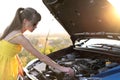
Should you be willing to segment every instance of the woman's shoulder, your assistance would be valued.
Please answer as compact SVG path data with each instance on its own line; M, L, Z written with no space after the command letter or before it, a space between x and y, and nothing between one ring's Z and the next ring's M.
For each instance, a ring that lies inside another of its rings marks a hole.
M10 33L3 39L9 42L17 44L19 42L19 38L20 39L24 38L24 35L20 32L16 32L14 31Z
M16 32L12 31L14 32L9 33L4 39L8 41L9 41L15 38L16 37L21 36L23 34L20 32Z

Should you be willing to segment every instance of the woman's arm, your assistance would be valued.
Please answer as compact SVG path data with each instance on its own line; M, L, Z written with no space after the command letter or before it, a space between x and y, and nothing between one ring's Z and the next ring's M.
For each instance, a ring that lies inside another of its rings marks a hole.
M74 71L70 68L65 67L61 66L52 60L52 59L45 55L41 53L36 49L35 49L28 39L27 39L22 35L18 37L17 36L16 40L18 44L20 44L28 51L33 55L40 59L40 61L41 61L52 67L61 71L69 74L74 75Z

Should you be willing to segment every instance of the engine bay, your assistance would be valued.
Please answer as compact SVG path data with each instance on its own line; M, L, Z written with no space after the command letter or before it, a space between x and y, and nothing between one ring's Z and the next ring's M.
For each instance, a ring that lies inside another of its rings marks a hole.
M34 80L32 79L37 80L101 80L97 78L92 79L94 78L92 77L95 77L95 75L102 73L119 65L119 64L115 62L111 62L109 59L104 59L88 58L80 58L80 55L76 54L77 53L73 53L71 54L67 54L63 56L58 59L55 60L57 63L63 66L70 67L73 69L74 69L75 73L75 77L74 78L69 76L70 75L61 72L47 65L42 62L39 62L41 61L37 59L31 64L25 68L26 76L28 76L30 80ZM41 66L43 67L40 67Z

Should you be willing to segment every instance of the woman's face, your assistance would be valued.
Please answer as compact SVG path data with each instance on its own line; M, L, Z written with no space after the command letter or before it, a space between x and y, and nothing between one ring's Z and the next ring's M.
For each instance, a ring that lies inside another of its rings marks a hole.
M34 22L30 21L26 20L28 21L25 21L25 29L31 31L29 32L33 32L37 27L38 22Z

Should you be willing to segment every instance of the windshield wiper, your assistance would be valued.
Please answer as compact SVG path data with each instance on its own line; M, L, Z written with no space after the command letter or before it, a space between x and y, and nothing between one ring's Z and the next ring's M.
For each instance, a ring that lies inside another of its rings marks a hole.
M77 40L79 43L74 45L77 46L81 46L85 44L86 42L90 40L91 39L88 39L84 40L84 41L80 43L80 42L81 41Z
M107 50L105 49L109 50L113 50L111 51L117 50L118 51L119 50L120 52L120 46L113 45L107 44L91 44L93 45L89 45L88 47L101 48Z

